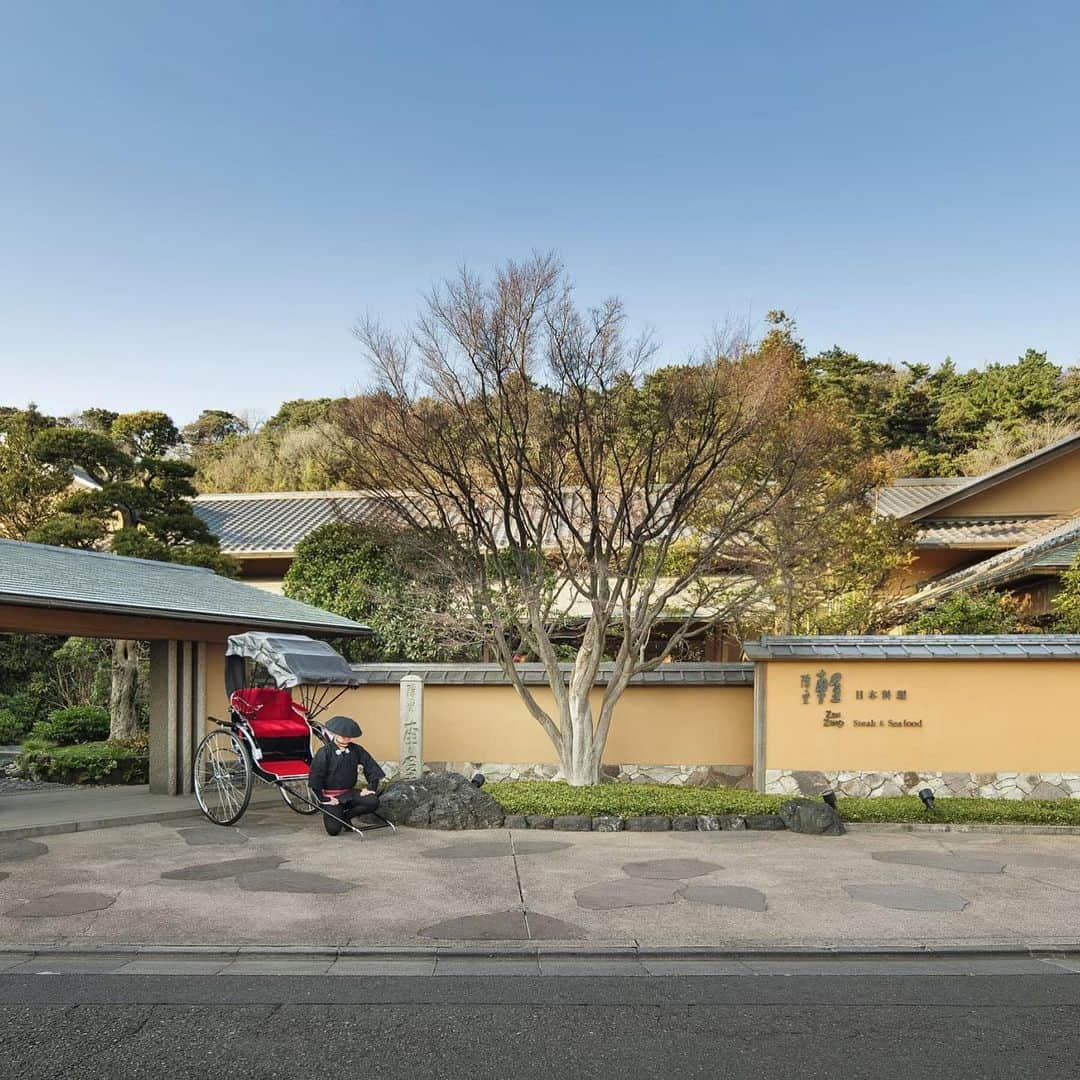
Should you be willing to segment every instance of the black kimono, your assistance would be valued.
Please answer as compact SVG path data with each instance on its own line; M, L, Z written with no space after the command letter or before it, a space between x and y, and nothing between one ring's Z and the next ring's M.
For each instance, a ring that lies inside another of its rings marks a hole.
M309 773L309 785L316 798L323 804L329 794L338 798L337 804L323 805L325 829L332 835L337 835L351 817L371 813L378 809L379 799L377 794L362 796L354 789L360 772L362 771L368 787L374 790L385 776L384 771L365 749L352 743L342 750L332 743L321 748L314 756Z

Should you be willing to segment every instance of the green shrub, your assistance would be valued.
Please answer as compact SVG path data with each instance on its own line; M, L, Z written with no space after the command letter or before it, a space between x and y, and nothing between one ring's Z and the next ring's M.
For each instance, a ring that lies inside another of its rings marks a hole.
M3 703L4 708L13 714L22 725L24 732L30 730L36 722L45 718L47 711L47 705L41 696L27 691L18 691L7 696Z
M749 814L774 813L784 798L735 789L663 785L611 783L588 787L573 787L563 782L522 781L497 783L486 787L508 813L555 815L586 814L593 816L607 815L625 817L652 814L668 815L685 814Z
M148 782L148 754L145 747L134 745L139 739L122 742L101 741L69 746L57 746L41 739L31 738L23 743L17 762L20 773L34 780L74 784L143 784Z
M1036 629L1031 623L1028 613L1029 604L1011 595L990 590L971 592L959 591L918 615L907 624L905 631L910 634L1010 634L1031 632Z
M733 789L611 783L588 787L572 787L564 782L520 781L495 783L486 787L508 814L617 816L623 818L647 814L672 815L774 813L790 796L767 795ZM916 796L888 798L850 798L838 796L838 811L847 822L903 822L1080 825L1080 799L1047 801L939 797L934 811L928 813Z
M28 730L24 722L9 709L0 707L0 744L14 744L19 743Z
M49 714L48 719L35 724L31 732L33 736L56 743L62 746L94 742L108 738L110 727L110 717L107 709L94 706L79 706L54 710Z

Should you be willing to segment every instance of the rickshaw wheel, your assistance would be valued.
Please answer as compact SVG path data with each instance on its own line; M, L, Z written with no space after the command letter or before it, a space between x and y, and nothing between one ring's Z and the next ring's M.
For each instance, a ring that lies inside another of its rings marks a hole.
M306 815L317 813L319 809L315 797L305 779L296 781L282 782L277 785L283 800L290 809L299 814Z
M198 745L194 758L193 781L194 792L201 810L213 823L225 826L233 824L244 814L250 801L253 785L253 766L248 748L234 733L226 729L218 729L207 734Z

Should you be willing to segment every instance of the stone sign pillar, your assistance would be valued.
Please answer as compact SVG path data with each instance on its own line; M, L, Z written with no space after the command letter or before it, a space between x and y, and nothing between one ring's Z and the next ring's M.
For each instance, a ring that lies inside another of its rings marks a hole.
M411 674L403 677L400 683L399 729L400 733L399 778L406 779L418 779L422 776L423 753L423 682L420 676Z

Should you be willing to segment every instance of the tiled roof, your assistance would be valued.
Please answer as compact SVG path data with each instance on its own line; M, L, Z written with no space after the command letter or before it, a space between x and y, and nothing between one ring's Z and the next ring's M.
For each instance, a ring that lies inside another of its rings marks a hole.
M1000 553L971 566L935 580L903 601L906 606L918 607L962 589L985 588L1017 580L1040 569L1046 570L1068 566L1080 542L1080 516L1072 518L1038 538L1024 545Z
M181 620L240 624L260 629L276 629L355 636L370 635L368 627L310 605L291 600L218 575L204 568L0 539L0 604L41 606L62 610L80 610Z
M424 664L390 663L353 665L353 669L369 684L397 684L407 675L419 675L426 684L455 685L510 685L510 681L498 663L451 664ZM687 662L662 664L653 670L635 675L630 682L636 685L724 685L753 686L753 665L748 663ZM539 663L524 663L514 665L526 685L547 685L546 669ZM596 685L606 685L613 666L601 664L596 679ZM565 682L569 682L572 665L564 664L560 666Z
M222 551L230 554L253 553L268 553L292 554L301 540L321 526L337 520L366 525L388 520L388 511L375 495L366 492L332 491L328 492L296 492L202 495L193 499L193 509L219 540Z
M825 659L870 660L889 658L910 659L944 658L959 659L1032 659L1080 658L1080 635L910 635L904 636L799 637L762 637L759 642L744 643L744 652L753 660L776 659Z
M1006 518L989 518L925 519L919 522L916 543L919 548L990 547L1014 547L1030 542L1062 524L1066 519L1059 517L1040 517L1022 516Z
M889 486L875 492L875 509L884 516L902 517L970 482L974 478L968 477L899 478Z

